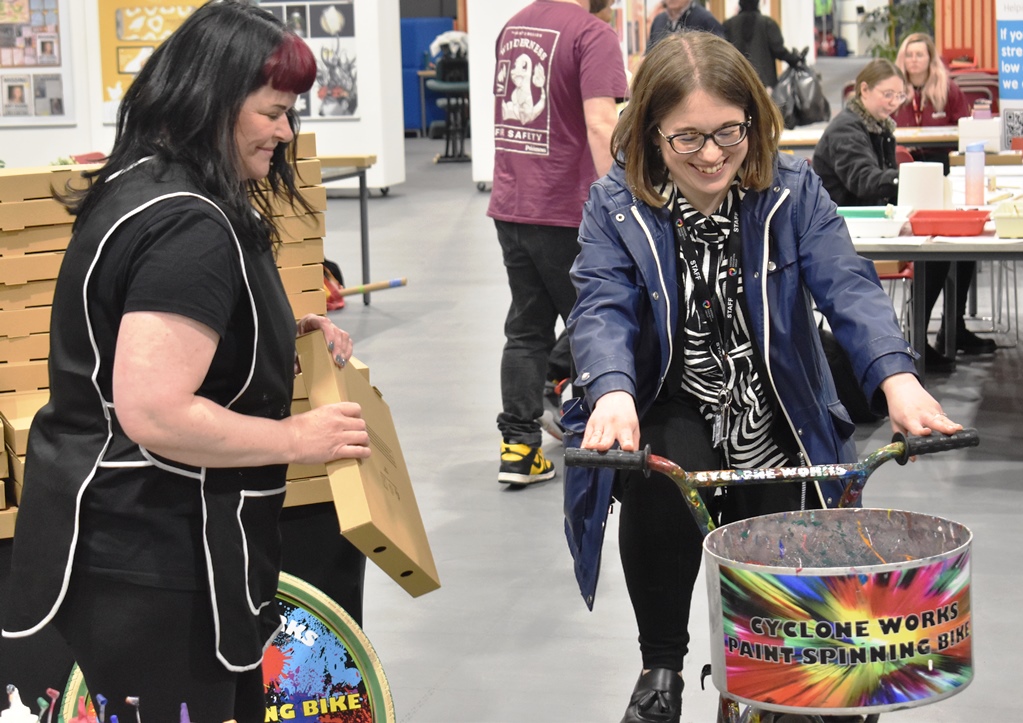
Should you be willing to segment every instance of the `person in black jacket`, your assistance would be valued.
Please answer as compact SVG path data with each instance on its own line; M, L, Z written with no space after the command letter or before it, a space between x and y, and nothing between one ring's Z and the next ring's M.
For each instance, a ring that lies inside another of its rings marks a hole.
M897 203L898 171L895 155L894 122L890 117L906 99L904 76L897 66L884 59L874 59L856 77L856 95L842 112L830 122L814 152L812 163L832 199L839 206L882 205ZM925 350L925 366L931 372L948 372L954 370L954 362L929 344ZM961 329L965 331L965 325L960 318Z
M895 155L894 122L890 117L906 98L904 77L901 71L888 60L879 58L868 63L855 78L855 97L827 126L813 154L812 164L834 202L839 206L860 205L884 205L897 202L898 170Z
M739 0L740 12L725 22L723 27L726 39L748 58L764 85L770 90L778 83L776 60L781 60L793 66L799 64L803 58L786 48L781 29L772 18L761 14L759 8L759 0Z
M646 49L647 54L661 40L669 35L687 30L696 30L709 32L724 38L725 33L723 27L713 15L699 3L694 0L666 0L663 4L665 10L656 15L650 26L650 32Z

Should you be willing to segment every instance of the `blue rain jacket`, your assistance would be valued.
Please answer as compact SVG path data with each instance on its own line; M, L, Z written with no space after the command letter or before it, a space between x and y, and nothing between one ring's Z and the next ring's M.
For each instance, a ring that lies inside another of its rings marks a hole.
M740 212L743 280L751 332L767 368L767 380L780 403L779 414L787 421L800 448L804 465L855 461L854 424L840 401L818 335L814 306L825 315L840 345L847 351L859 383L879 414L887 413L879 384L894 373L915 373L915 353L903 338L890 298L883 291L872 263L856 253L844 222L818 178L804 160L779 153L771 186L763 191L747 191ZM579 297L567 324L577 371L576 383L586 395L565 405L566 445L579 446L591 405L609 391L625 390L634 396L640 420L656 398L672 360L674 331L679 320L679 298L676 271L677 252L668 210L639 202L627 187L624 171L616 165L591 187L580 231L580 252L571 272ZM580 590L588 606L593 607L606 519L611 502L613 471L572 467L565 472L565 528ZM843 488L838 482L815 485L823 506L836 506Z

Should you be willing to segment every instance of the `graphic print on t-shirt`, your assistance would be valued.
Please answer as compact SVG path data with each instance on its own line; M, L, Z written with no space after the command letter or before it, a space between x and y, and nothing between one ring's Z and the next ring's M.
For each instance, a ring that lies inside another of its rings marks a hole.
M498 50L494 90L495 96L495 146L497 150L539 155L549 155L550 111L548 100L550 68L560 33L553 30L513 26L505 28Z

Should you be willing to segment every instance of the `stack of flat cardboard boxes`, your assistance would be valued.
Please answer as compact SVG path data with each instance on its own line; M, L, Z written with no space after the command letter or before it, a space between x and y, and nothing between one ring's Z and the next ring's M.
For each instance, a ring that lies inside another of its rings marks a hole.
M73 218L53 196L53 190L84 186L83 171L89 169L83 165L20 169L0 169L0 411L4 432L0 487L0 538L12 536L17 503L20 499L28 431L32 418L47 401L50 310L57 276L71 233Z
M322 184L320 161L316 157L315 138L314 134L300 134L296 148L295 173L296 182L304 199L316 212L308 213L284 203L274 204L274 219L282 241L278 249L277 264L296 319L310 313L326 314L326 295L323 289L323 238L325 231L326 192ZM287 484L286 507L327 502L332 500L324 465L290 465L287 472ZM294 415L311 409L303 376L299 374L295 379L292 409Z
M47 402L50 313L57 274L70 237L73 218L52 195L68 186L83 188L86 183L81 173L96 166L61 166L23 169L0 169L0 420L3 424L4 442L0 456L0 539L12 537L21 489L29 426L36 412ZM326 200L313 133L299 135L295 162L296 184L312 213L277 200L273 205L274 219L282 239L277 262L296 319L310 313L326 314L322 267Z
M274 220L282 242L278 250L277 264L296 319L308 314L325 314L327 310L323 281L323 238L326 232L324 215L327 205L326 189L322 184L320 161L316 157L315 134L301 133L298 138L295 163L295 181L301 195L313 212L308 212L300 206L294 207L278 198L273 205Z

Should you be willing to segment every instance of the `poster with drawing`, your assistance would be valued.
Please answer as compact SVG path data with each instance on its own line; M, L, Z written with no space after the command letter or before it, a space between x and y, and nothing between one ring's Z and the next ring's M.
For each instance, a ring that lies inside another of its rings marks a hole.
M312 50L317 62L317 76L312 90L298 99L296 108L303 119L346 118L358 118L357 50L354 0L308 0L304 2L268 2L264 0L259 6L274 14L305 40Z
M58 74L33 74L32 79L34 115L39 116L64 116L64 98L62 77Z
M0 80L0 94L2 101L3 115L7 117L14 116L25 116L30 115L28 100L30 87L30 78L26 75L15 75L5 74Z
M36 57L36 64L43 66L54 66L60 64L60 53L58 40L58 36L54 33L39 33L35 35Z
M178 0L98 0L99 17L102 90L102 119L105 124L115 124L120 101L135 76L162 41L181 25L201 3L189 3Z
M45 113L38 112L44 105L35 102L36 98L29 73L36 68L46 68L50 73L58 75L60 88L71 87L70 67L64 67L63 59L67 54L68 35L60 20L67 17L67 0L0 0L0 121L0 125L35 125L37 117L42 125L67 121L71 113L70 100L60 93L59 113L55 113L47 103Z

